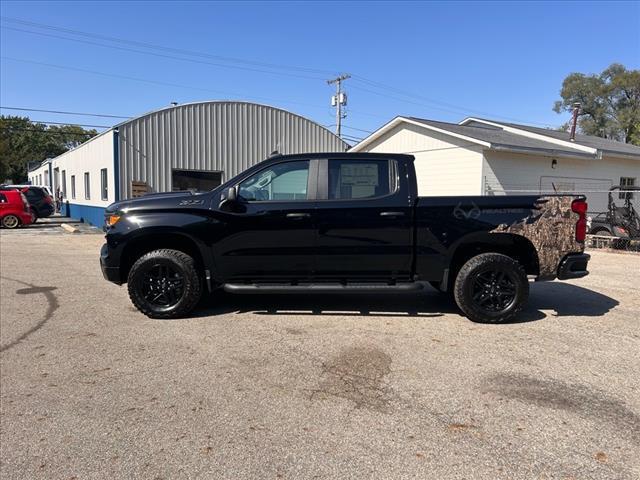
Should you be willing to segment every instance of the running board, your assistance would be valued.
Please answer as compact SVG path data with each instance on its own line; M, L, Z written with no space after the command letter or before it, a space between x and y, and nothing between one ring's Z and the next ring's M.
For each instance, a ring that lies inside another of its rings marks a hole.
M340 293L361 293L365 294L378 293L393 293L419 291L425 287L422 283L411 283L407 282L390 285L379 283L348 283L344 284L336 283L296 284L272 284L268 283L258 284L237 284L229 283L222 285L225 292L236 294L258 294L301 293L308 294L315 293L319 294Z

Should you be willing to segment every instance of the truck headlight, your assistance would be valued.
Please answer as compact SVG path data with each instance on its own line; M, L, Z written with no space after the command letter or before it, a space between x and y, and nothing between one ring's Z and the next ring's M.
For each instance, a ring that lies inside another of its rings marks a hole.
M120 215L112 214L107 217L106 222L107 226L111 227L115 225L120 219L121 217Z

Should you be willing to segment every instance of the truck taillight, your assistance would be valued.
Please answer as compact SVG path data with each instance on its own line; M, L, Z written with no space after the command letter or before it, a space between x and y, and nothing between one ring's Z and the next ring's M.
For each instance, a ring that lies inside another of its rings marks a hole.
M588 207L587 202L583 199L577 199L572 202L571 209L574 213L579 213L579 218L576 224L576 230L575 235L576 241L580 242L584 242L586 237L587 225L586 213Z

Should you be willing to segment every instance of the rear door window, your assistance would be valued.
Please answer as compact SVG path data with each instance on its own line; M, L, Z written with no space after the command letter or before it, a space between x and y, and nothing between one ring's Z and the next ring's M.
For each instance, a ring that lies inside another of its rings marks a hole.
M344 200L373 198L385 196L395 192L397 185L396 162L391 160L352 160L330 159L328 170L328 199L333 200Z

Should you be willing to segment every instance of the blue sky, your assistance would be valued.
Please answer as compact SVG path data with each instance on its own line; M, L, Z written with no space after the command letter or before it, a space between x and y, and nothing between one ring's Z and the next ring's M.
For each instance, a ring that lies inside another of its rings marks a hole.
M470 114L534 124L559 125L568 119L551 111L564 77L572 71L598 73L613 62L640 69L640 2L586 2L520 3L442 2L423 3L381 2L178 3L168 2L2 2L0 105L9 106L133 116L168 105L171 101L184 102L214 99L243 99L284 107L327 126L335 122L329 102L332 91L324 80L343 71L355 76L344 84L350 98L345 132L358 138L367 135L359 130L372 130L399 114L456 122ZM30 112L31 119L110 125L119 120ZM160 49L94 37L98 35L166 47ZM166 48L202 53L198 56ZM2 109L3 114L18 113Z

